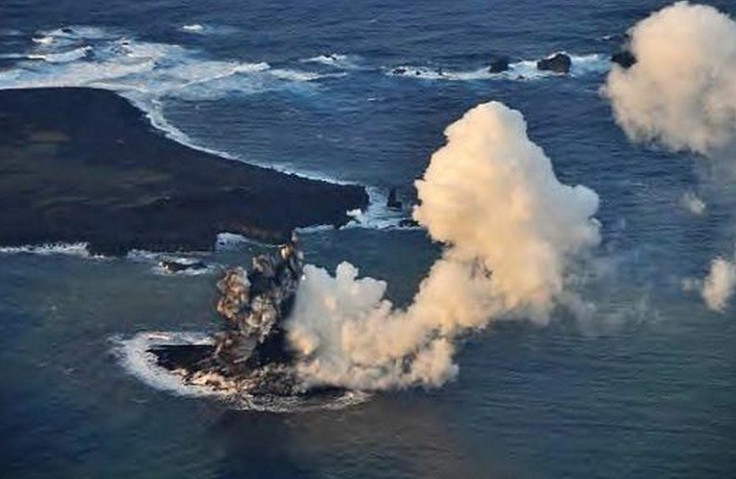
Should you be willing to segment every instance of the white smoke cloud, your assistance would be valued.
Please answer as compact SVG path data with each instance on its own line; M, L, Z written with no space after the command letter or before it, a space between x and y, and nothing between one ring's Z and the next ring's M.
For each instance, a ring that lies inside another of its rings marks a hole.
M375 389L416 385L436 386L455 376L453 339L462 332L485 326L489 320L501 317L525 317L545 324L555 304L569 304L574 294L564 289L566 269L570 260L584 254L599 243L599 224L593 216L598 209L598 195L587 187L560 184L544 151L528 139L522 114L493 101L473 108L446 129L447 144L434 153L423 179L416 182L420 204L415 208L414 218L426 228L433 239L445 243L444 255L434 263L408 309L396 309L384 296L387 283L369 278L358 279L358 270L347 262L339 265L333 278L326 270L307 265L298 293L294 311L287 325L290 342L301 358L297 369L307 383L340 385L360 389Z
M674 151L693 151L721 161L712 163L714 167L732 169L729 164L736 160L736 22L727 15L710 6L689 4L683 0L654 13L630 29L630 49L638 61L628 70L614 65L601 92L610 99L616 121L632 141L654 142ZM683 282L684 290L699 289L706 304L712 310L723 311L736 285L736 272L733 263L723 258L716 258L711 263L710 273L704 281L688 279ZM688 192L681 199L681 205L694 214L702 215L708 206L693 193Z
M730 299L736 288L736 258L729 260L722 257L718 257L711 262L710 271L703 283L701 294L706 305L710 309L717 312L723 312L727 306Z
M680 202L683 208L695 215L699 216L704 214L707 208L706 203L693 192L688 191L681 197Z
M614 64L602 93L611 100L616 121L633 141L654 141L674 151L685 150L711 155L725 148L733 148L736 137L736 23L728 16L709 6L678 2L641 21L630 30L631 42L630 47L638 62L627 70Z

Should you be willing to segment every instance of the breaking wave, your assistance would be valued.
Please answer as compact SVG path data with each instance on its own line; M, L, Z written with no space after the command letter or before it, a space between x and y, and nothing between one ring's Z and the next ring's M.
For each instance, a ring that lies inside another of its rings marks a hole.
M317 72L285 69L274 69L266 62L253 63L234 60L214 60L202 58L199 52L174 44L146 42L94 28L74 27L45 32L35 38L34 45L29 51L12 53L12 57L21 60L13 67L0 73L0 89L44 87L93 87L111 90L134 100L170 97L192 100L215 99L237 92L248 94L293 87L297 84L322 79L323 75ZM54 64L41 67L29 60L40 60Z
M366 189L369 199L368 207L363 211L358 209L350 211L347 214L353 219L342 228L396 229L401 228L408 228L404 224L411 219L411 208L390 208L387 206L388 200L388 190L383 188L373 187L367 187Z
M336 53L330 53L326 54L323 54L299 60L302 63L310 63L319 64L335 68L346 70L353 70L362 68L359 64L360 58L356 55L351 55Z
M132 250L124 257L131 262L146 263L151 265L151 272L158 275L174 275L191 276L214 273L220 266L219 264L206 262L200 259L203 253L192 253L185 255L173 255L169 253L153 252L142 250ZM77 242L75 243L49 243L35 245L31 244L18 246L0 246L0 254L14 255L19 254L48 256L57 255L71 256L85 259L108 260L113 259L107 256L92 254L88 251L89 242ZM183 266L191 266L197 263L203 263L204 267L194 268L173 272L167 270L163 267L162 262L175 262Z
M338 78L346 75L346 73L321 73L288 69L273 69L270 73L275 77L284 80L299 82L310 82L327 78Z
M24 254L47 255L62 255L75 256L85 258L90 258L101 259L105 257L95 255L91 255L87 249L88 243L84 242L76 243L51 243L35 245L8 246L0 247L0 254Z
M287 397L244 394L238 391L218 389L208 385L197 385L184 382L180 376L157 365L156 356L148 351L153 345L213 345L212 337L202 332L141 332L129 339L118 336L111 338L113 345L113 352L127 372L153 388L184 397L205 398L215 399L224 402L232 409L287 413L302 412L316 410L337 410L363 403L371 397L369 393L354 391L346 391L340 395L329 399L311 399L294 396Z
M32 60L41 60L52 63L64 63L84 58L93 48L89 46L85 46L77 48L68 51L64 51L56 53L30 53L25 57Z
M53 37L49 36L43 36L39 37L32 37L32 41L37 44L44 45L48 45L52 43L54 39Z
M195 23L197 22L180 25L177 29L178 31L186 34L199 35L230 35L238 33L238 29L232 26L204 23Z
M139 263L150 264L152 273L156 275L167 276L195 276L212 274L219 270L220 265L215 263L206 262L201 259L202 254L193 257L189 256L174 255L167 253L153 252L142 250L132 250L125 256L128 260ZM174 272L163 265L167 262L176 263L184 268Z
M244 236L236 233L226 232L222 232L217 235L214 248L216 252L228 251L240 249L244 245L262 245L266 243L253 239Z
M191 33L200 33L204 32L205 28L203 25L199 24L187 24L182 26L179 28L183 31Z

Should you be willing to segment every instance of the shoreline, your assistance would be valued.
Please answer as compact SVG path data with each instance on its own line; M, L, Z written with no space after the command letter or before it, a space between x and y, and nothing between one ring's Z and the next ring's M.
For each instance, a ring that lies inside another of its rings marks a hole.
M0 91L0 246L19 246L55 243L87 243L90 254L121 256L134 249L162 252L213 250L218 233L227 231L260 241L277 242L286 240L294 229L326 224L341 226L350 221L347 211L367 208L368 196L364 187L310 179L229 159L176 142L154 127L144 113L126 99L108 90L84 88L39 88Z

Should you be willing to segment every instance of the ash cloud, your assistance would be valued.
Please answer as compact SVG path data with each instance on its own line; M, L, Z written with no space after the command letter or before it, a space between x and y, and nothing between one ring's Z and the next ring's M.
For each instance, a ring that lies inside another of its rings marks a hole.
M494 101L474 107L444 131L448 142L433 155L423 178L416 182L420 204L414 209L414 218L426 228L432 239L443 243L445 248L420 285L412 303L406 309L397 309L385 298L386 282L358 276L358 270L346 261L337 267L334 277L322 268L306 266L294 310L287 324L290 343L299 356L298 371L305 383L329 384L358 389L379 389L417 385L438 386L457 375L458 367L453 361L454 339L463 332L483 327L494 319L526 318L545 324L555 306L584 303L564 286L570 263L600 244L599 223L594 217L599 203L597 194L587 187L564 185L557 180L550 159L528 138L522 114Z
M653 14L630 29L630 49L638 61L628 69L614 65L601 92L611 101L615 118L631 140L639 142L653 142L673 151L691 151L710 156L718 156L724 149L733 152L736 141L736 22L727 15L710 6L678 2Z

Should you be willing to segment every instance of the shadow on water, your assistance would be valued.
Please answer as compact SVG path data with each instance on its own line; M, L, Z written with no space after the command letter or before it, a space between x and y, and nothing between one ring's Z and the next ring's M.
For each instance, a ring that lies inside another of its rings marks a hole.
M224 451L219 477L268 478L312 477L391 478L421 477L431 479L462 477L509 477L498 464L488 457L482 458L471 455L453 424L432 407L434 394L420 391L410 391L401 393L381 394L359 406L338 411L325 411L297 414L280 414L225 411L208 431L204 440L217 443Z

